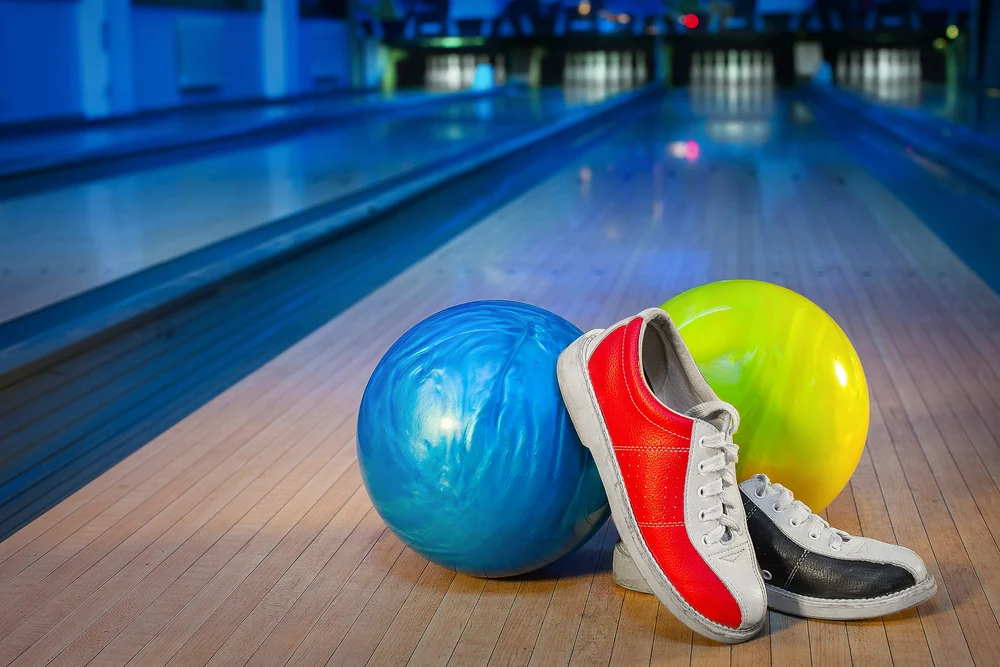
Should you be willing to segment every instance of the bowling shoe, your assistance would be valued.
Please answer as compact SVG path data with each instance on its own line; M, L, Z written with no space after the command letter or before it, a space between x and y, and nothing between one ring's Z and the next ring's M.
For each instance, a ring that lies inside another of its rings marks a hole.
M768 605L773 610L808 618L844 620L861 619L891 614L916 605L930 598L936 592L936 582L918 555L907 548L849 534L832 527L800 501L796 501L789 490L779 484L772 484L765 475L759 474L743 482L740 486L751 538L766 586ZM615 547L613 567L615 581L624 588L650 593L654 590L647 585L624 543L620 542Z
M696 632L721 642L734 643L749 639L761 628L766 612L765 589L749 538L735 473L738 448L731 440L739 421L734 407L719 400L701 375L671 319L662 309L652 308L606 329L590 331L577 340L558 357L558 382L570 416L582 442L593 455L606 490L617 530L633 555L640 577L668 609Z

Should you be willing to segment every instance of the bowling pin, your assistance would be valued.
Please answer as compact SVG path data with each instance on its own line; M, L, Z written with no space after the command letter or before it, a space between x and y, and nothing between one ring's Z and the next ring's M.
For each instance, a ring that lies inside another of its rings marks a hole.
M742 83L747 84L751 82L752 78L752 73L750 59L750 51L740 51L740 79Z
M635 61L634 76L637 85L644 85L647 81L648 71L647 73L646 57L644 51L635 51Z
M593 79L596 68L596 53L591 51L586 53L584 57L584 65L583 80L589 85L593 83Z
M849 78L851 86L858 86L862 78L862 72L861 57L859 51L850 51L849 74Z
M465 88L470 87L473 83L475 71L475 56L471 54L465 54L462 58L462 87Z
M692 85L701 85L703 73L702 66L702 55L699 51L692 54L692 60L690 74L690 80Z
M768 84L772 83L775 75L773 57L772 52L768 51L764 55L764 82Z
M446 81L446 87L450 90L456 90L460 88L462 80L461 61L459 54L451 54L447 56Z
M842 51L838 53L836 69L836 79L838 83L842 84L847 80L848 70L847 61L845 52Z
M608 66L607 75L610 87L617 88L619 85L621 77L621 58L619 52L611 52L608 57Z
M600 51L597 55L596 69L595 74L595 79L601 86L606 85L608 76L608 56L606 52Z
M875 53L872 49L866 49L863 53L863 65L862 72L864 81L869 82L875 80L877 76Z
M622 84L627 87L632 87L634 84L634 80L633 57L632 53L626 51L621 54L622 59L621 68Z

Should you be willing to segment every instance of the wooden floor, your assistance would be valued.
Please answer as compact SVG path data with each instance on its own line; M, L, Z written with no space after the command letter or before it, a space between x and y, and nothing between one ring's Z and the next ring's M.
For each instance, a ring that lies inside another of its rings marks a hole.
M561 665L925 665L1000 665L1000 490L1000 300L889 191L861 169L799 109L779 104L771 121L717 125L686 116L668 99L645 119L458 237L0 544L0 664L121 665ZM581 550L547 570L522 579L485 581L443 570L406 549L379 521L361 485L353 441L357 406L368 375L390 343L417 320L455 302L481 298L514 298L547 307L585 328L606 325L696 284L731 276L778 281L815 299L847 329L864 363L872 392L872 420L868 446L850 485L826 512L830 521L849 531L913 547L940 581L937 596L916 610L861 623L806 621L772 613L764 633L742 646L720 646L694 636L651 597L614 586L609 572L615 532L610 522ZM674 158L673 141L698 141L698 159Z

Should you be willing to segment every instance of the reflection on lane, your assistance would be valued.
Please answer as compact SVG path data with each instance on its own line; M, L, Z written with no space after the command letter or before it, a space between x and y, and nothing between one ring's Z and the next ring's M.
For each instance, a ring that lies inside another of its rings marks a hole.
M70 127L48 128L33 132L21 132L0 137L0 163L13 173L18 168L37 166L39 162L57 164L62 161L81 158L96 152L126 149L130 146L168 146L178 137L205 136L228 136L288 119L347 115L369 106L394 102L403 105L419 101L425 94L408 92L389 95L376 92L343 93L318 100L294 101L229 109L179 109L159 115L131 118L118 122Z
M918 79L874 79L842 87L854 91L870 101L886 106L922 112L943 120L960 125L1000 140L1000 89L975 90L956 85L922 82ZM941 133L947 138L947 127Z
M406 175L438 160L447 160L569 116L585 113L590 103L570 100L560 89L516 91L431 109L408 118L378 119L312 131L265 145L233 150L180 163L11 198L0 203L0 294L0 322L4 321L218 241L389 179Z

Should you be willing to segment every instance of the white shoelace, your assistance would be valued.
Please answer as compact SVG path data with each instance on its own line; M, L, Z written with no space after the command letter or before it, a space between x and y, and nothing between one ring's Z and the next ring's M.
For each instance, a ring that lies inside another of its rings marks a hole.
M763 474L757 474L753 478L757 483L754 488L754 492L758 498L763 498L769 490L776 492L778 496L772 509L780 513L791 507L793 511L790 520L791 526L796 527L808 522L810 530L809 537L817 540L827 533L830 537L829 547L835 550L842 549L842 543L851 539L851 535L844 531L834 528L821 517L813 513L809 507L801 501L795 500L791 491L777 483L771 483L767 476Z
M711 507L700 512L699 519L705 522L716 522L716 527L702 539L709 545L731 539L732 534L739 534L742 529L740 523L730 515L736 508L733 500L723 495L726 488L738 485L734 466L738 459L738 447L732 440L732 435L738 429L739 417L737 410L731 405L722 401L711 401L696 406L685 412L687 416L704 420L719 413L725 413L729 419L723 430L709 436L702 437L697 444L711 450L718 450L715 455L699 463L698 471L701 475L712 476L712 480L699 488L698 493L700 497L718 497L719 502Z

